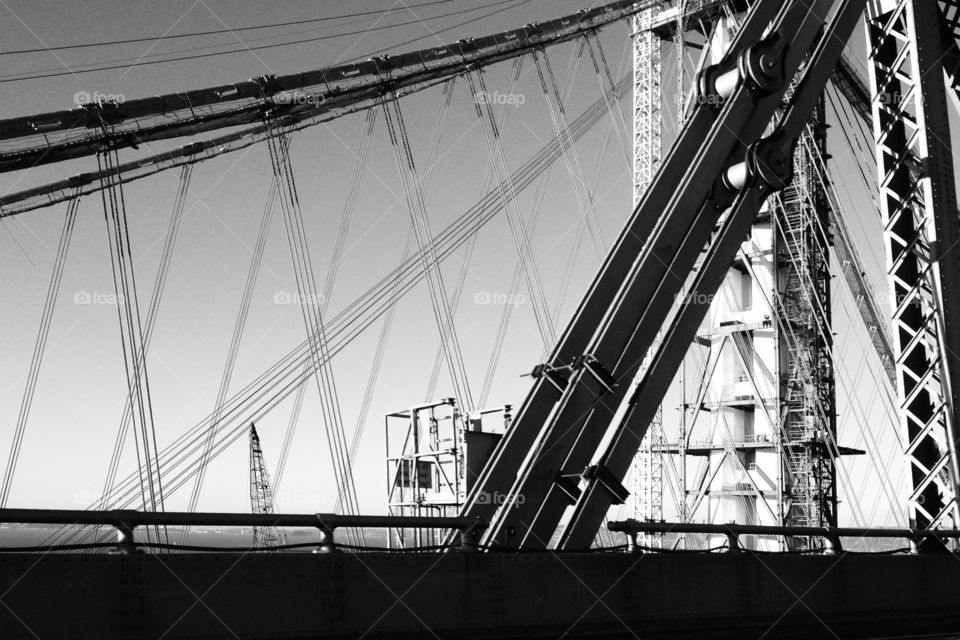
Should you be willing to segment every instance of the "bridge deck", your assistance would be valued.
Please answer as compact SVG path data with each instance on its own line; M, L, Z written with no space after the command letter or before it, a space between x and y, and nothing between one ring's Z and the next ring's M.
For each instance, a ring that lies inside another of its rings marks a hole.
M453 552L445 554L332 553L135 555L67 554L7 554L0 557L1 629L6 640L25 638L75 638L79 629L98 628L97 638L205 638L212 637L303 638L407 637L411 638L626 637L661 638L832 637L852 638L960 631L960 596L954 588L960 578L960 564L954 556L698 554L550 553L509 554Z

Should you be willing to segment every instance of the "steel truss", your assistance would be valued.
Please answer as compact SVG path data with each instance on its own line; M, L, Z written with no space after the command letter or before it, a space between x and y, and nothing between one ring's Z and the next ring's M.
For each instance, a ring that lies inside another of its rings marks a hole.
M633 205L637 206L660 164L662 154L661 109L662 92L661 83L661 41L651 28L657 16L651 8L634 18L633 62L634 66L634 136ZM633 474L635 505L635 517L641 520L660 521L663 517L662 503L663 495L663 427L661 410L655 417L636 457ZM659 536L643 535L642 543L647 547L659 544Z
M251 424L249 432L250 462L250 488L251 514L272 515L274 511L274 498L271 484L264 460L260 440L255 425ZM255 524L253 528L253 548L262 548L286 544L286 538L283 530L274 524Z
M924 0L873 0L868 4L867 39L873 126L893 330L899 414L913 485L907 500L911 526L954 528L958 525L957 492L958 487L957 436L960 387L952 383L960 372L957 350L960 346L960 251L960 220L957 216L944 76L946 51L940 35L955 32L956 3ZM911 156L920 159L920 171L912 170Z

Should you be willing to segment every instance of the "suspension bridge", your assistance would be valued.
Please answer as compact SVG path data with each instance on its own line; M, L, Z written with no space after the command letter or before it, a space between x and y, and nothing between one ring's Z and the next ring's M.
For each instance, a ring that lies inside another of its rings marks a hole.
M151 43L136 59L102 59L50 68L11 66L0 82L14 88L119 70L199 64L209 82L147 97L86 88L61 110L20 108L0 119L0 222L5 228L4 366L0 439L7 452L0 489L0 626L5 638L68 638L87 628L104 638L920 637L958 633L960 504L960 228L951 140L960 107L960 2L921 0L621 0L563 12L566 3L429 1L264 24L3 50L7 59ZM330 60L235 82L208 61L329 41ZM388 39L409 25L430 35L361 47L365 33Z

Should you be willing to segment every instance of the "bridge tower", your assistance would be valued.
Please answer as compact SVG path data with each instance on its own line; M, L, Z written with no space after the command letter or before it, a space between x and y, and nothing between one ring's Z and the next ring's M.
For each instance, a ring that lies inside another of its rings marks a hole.
M835 461L837 454L830 297L828 208L815 167L825 159L822 107L813 117L795 156L796 175L790 187L767 203L755 221L711 307L676 381L680 400L674 423L664 426L662 410L649 430L634 464L635 518L662 519L664 495L672 493L676 519L690 522L820 526L836 523ZM650 179L646 171L660 161L661 92L660 77L659 41L673 41L677 67L676 112L681 123L686 105L683 75L684 43L688 36L702 39L706 45L699 65L717 62L730 42L738 24L739 4L678 0L642 14L635 24L635 129L634 202ZM787 542L773 538L766 540L744 540L745 546L773 550ZM794 539L786 544L803 549L810 541ZM720 544L722 540L703 540L693 546Z

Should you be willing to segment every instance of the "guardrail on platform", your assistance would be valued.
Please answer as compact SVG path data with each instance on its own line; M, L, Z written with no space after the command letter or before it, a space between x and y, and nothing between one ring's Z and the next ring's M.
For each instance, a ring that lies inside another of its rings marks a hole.
M930 530L887 528L846 528L716 524L645 522L630 519L623 521L612 521L607 524L609 531L627 534L627 552L641 552L645 549L638 544L637 537L640 533L666 534L670 533L681 534L685 533L723 535L727 540L727 553L741 552L740 535L751 535L798 537L815 537L824 540L823 554L831 555L842 552L841 538L890 538L906 540L909 544L909 553L915 555L922 552L925 543L933 543L928 547L945 551L944 540L960 540L960 530Z
M379 515L301 514L196 513L186 512L149 512L130 510L95 511L88 510L0 509L0 523L84 525L101 525L112 526L118 532L117 553L140 553L134 534L136 528L142 526L213 526L308 527L317 529L320 533L317 552L334 552L337 548L333 533L339 528L432 528L457 530L460 534L459 550L474 550L478 548L481 533L487 524L481 519L464 517L397 516Z

